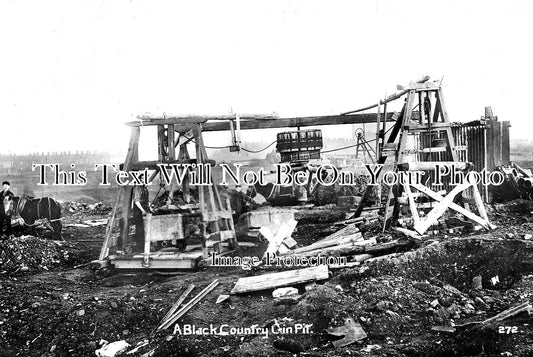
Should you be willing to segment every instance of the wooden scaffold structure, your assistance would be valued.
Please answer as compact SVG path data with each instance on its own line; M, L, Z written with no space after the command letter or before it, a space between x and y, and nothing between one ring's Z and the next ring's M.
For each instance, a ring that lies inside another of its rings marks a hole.
M473 167L467 160L464 147L455 145L450 122L446 108L440 81L429 81L429 76L401 88L401 92L390 96L376 105L344 114L354 113L362 110L378 107L376 155L378 164L383 165L377 180L379 184L387 172L404 173L406 177L414 177L414 172L425 172L426 184L419 182L399 182L391 185L385 202L383 230L390 227L392 222L397 222L400 212L409 211L412 231L402 230L412 236L422 235L432 227L437 224L447 210L455 211L485 229L494 229L488 217L477 184L466 180L455 186L450 185L449 179L437 184L431 181L435 176L435 167L453 167L466 177ZM387 138L385 134L385 123L380 127L380 108L383 104L385 113L387 103L400 98L404 99L404 104ZM358 217L371 200L373 186L367 186L353 217Z
M211 120L224 120L230 122L234 149L238 149L240 144L238 133L240 116L221 116L213 117L185 116L177 117L139 116L137 121L127 123L132 128L126 160L120 169L127 172L143 171L147 169L151 171L149 182L153 182L159 175L161 187L168 191L168 196L161 214L147 213L144 219L144 244L143 251L131 252L131 219L133 186L126 185L120 187L107 227L104 241L99 258L100 265L111 263L116 268L136 269L140 268L163 269L194 269L202 259L206 259L212 251L222 255L236 249L237 243L231 208L228 197L222 198L216 184L193 184L190 177L202 177L204 182L213 182L211 171L204 168L215 165L208 157L202 133L202 125ZM139 161L139 142L141 130L147 127L157 127L158 161ZM172 170L172 165L177 165L180 176L186 170L180 185L175 181L163 183L161 170ZM192 237L199 239L200 245L190 245L184 241ZM195 154L192 159L187 146L190 142L194 142ZM176 192L182 195L179 206L172 203ZM119 233L114 235L119 221Z

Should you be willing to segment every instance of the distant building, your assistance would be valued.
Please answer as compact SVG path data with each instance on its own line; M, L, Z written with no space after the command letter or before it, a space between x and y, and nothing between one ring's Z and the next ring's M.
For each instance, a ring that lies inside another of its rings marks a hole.
M86 151L69 152L65 151L61 152L34 153L26 155L0 155L0 173L5 174L18 174L31 172L33 164L59 164L65 169L71 169L70 165L74 164L76 169L81 170L94 170L94 163L112 163L110 154L106 152Z

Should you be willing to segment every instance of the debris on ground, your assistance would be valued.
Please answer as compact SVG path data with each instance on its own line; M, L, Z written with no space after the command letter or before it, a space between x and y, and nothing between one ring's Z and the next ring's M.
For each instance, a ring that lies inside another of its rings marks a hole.
M90 258L90 253L87 252L86 247L80 244L75 244L70 242L58 241L26 235L24 236L7 238L0 242L0 273L7 273L49 270L61 267L71 267L81 263L87 262Z

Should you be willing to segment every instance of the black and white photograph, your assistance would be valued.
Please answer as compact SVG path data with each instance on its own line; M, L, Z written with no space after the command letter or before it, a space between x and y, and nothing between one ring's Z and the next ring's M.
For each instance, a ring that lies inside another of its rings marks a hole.
M347 0L169 1L125 0L0 0L0 356L196 357L298 357L533 356L533 121L529 106L533 77L533 2L526 0L498 1Z

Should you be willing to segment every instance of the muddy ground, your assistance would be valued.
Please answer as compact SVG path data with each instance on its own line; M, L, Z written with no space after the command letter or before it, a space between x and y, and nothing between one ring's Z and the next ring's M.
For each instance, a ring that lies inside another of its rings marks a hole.
M94 356L102 341L125 340L133 346L148 341L134 356L333 356L533 356L533 319L524 313L494 325L458 329L454 333L434 332L431 327L478 321L493 316L519 302L530 300L533 292L533 247L525 235L533 232L532 203L527 201L514 202L492 206L489 213L499 228L492 232L430 237L415 250L355 267L331 271L330 280L306 287L296 286L304 297L294 305L275 305L270 291L233 296L221 304L214 304L218 296L229 292L238 278L262 271L245 271L240 268L204 268L196 272L166 273L144 273L89 270L87 266L75 267L97 257L106 226L64 228L65 242L58 246L31 238L23 238L24 248L16 253L4 244L15 244L12 238L2 242L4 255L8 250L15 261L0 268L0 356ZM180 319L179 325L192 324L199 327L226 324L237 327L270 326L289 327L299 323L312 325L309 334L282 334L234 336L176 336L172 330L154 332L158 323L189 283L194 283L199 291L217 278L221 284ZM344 218L340 210L322 210L301 214L294 238L303 246L334 232L331 222ZM348 316L358 322L368 335L364 340L342 348L334 348L326 328L342 326ZM107 212L82 208L66 215L65 223L78 223L85 220L106 218ZM472 290L472 278L478 275L482 276L483 290ZM25 258L22 252L31 251L52 252L53 260L46 254ZM243 255L259 254L265 244L238 252ZM387 239L388 235L378 235L378 239ZM364 235L375 235L371 229ZM498 276L498 283L490 281Z

